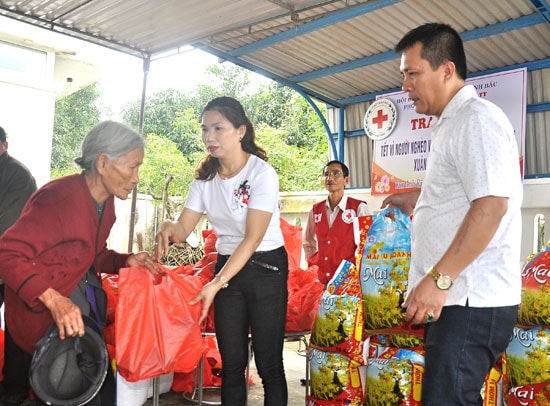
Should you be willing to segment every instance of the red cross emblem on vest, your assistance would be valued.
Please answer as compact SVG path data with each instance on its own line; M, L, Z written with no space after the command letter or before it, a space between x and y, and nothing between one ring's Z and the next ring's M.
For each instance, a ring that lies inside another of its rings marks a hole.
M343 211L342 216L342 220L347 224L351 224L354 220L356 218L356 214L354 210L352 209L347 209Z

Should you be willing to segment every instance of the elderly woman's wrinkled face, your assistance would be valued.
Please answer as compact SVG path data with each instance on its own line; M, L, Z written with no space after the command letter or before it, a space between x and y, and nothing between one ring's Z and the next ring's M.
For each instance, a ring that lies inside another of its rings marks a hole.
M139 181L139 168L143 161L144 153L144 148L139 148L128 152L120 156L115 160L111 160L107 158L104 162L105 166L101 172L103 185L106 191L110 194L114 195L120 199L126 200L133 190L137 185Z

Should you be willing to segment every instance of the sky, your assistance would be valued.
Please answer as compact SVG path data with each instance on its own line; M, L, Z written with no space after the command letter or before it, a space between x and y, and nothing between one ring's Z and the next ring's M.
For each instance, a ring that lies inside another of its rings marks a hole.
M146 90L148 96L165 89L171 88L186 92L191 91L199 83L204 83L206 79L206 67L219 63L217 58L203 51L197 50L191 50L179 54L152 61L147 75ZM124 56L122 61L118 61L105 67L103 73L99 79L99 87L102 93L104 102L116 113L129 102L141 98L143 86L143 63L140 59L128 56Z
M149 96L159 91L171 88L186 92L192 91L200 83L206 83L210 80L206 70L208 66L218 64L218 58L201 50L190 49L180 53L152 61L147 76L146 92ZM117 62L113 63L105 70L104 75L99 82L101 91L110 108L112 108L116 118L116 113L129 102L141 98L143 82L143 63L140 59L126 56L123 63ZM271 80L253 72L251 72L251 85L254 89L261 83L267 83Z
M88 72L91 78L97 76L99 87L103 95L102 101L114 112L114 119L119 118L120 109L128 103L141 98L143 82L143 63L141 59L97 45L47 30L41 29L0 15L0 40L9 40L15 38L23 41L24 46L46 48L52 50L66 58L80 61L95 67ZM184 92L192 90L198 83L204 83L206 79L205 70L207 66L218 64L218 58L203 51L190 48L180 49L180 53L155 59L151 62L149 72L147 76L147 95L169 88L180 90ZM269 80L253 72L251 76L253 83L260 83ZM69 76L79 76L83 79L86 74L85 69L72 71Z

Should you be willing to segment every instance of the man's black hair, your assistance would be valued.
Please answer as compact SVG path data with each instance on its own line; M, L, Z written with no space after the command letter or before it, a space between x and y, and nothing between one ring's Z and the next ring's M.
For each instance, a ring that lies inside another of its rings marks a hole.
M456 71L459 77L465 80L467 76L467 71L466 58L463 43L459 34L450 26L446 24L436 23L427 23L413 29L406 33L396 46L395 50L398 54L412 47L419 41L422 45L421 57L429 62L431 67L435 70L448 60L455 64Z
M325 168L332 164L339 164L341 167L344 177L350 176L349 175L349 168L342 162L338 160L331 160L324 166L323 171L324 173Z

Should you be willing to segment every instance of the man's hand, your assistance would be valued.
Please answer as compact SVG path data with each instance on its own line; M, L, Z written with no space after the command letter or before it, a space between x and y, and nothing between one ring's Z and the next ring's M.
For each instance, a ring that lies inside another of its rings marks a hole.
M406 192L393 194L386 197L381 204L381 208L390 207L399 209L409 216L413 213L417 201L420 194L420 189Z
M445 303L448 291L439 289L431 276L426 275L407 295L402 307L406 308L405 321L415 325L422 324L429 322L435 321L440 317L442 309ZM433 316L428 318L428 315Z

